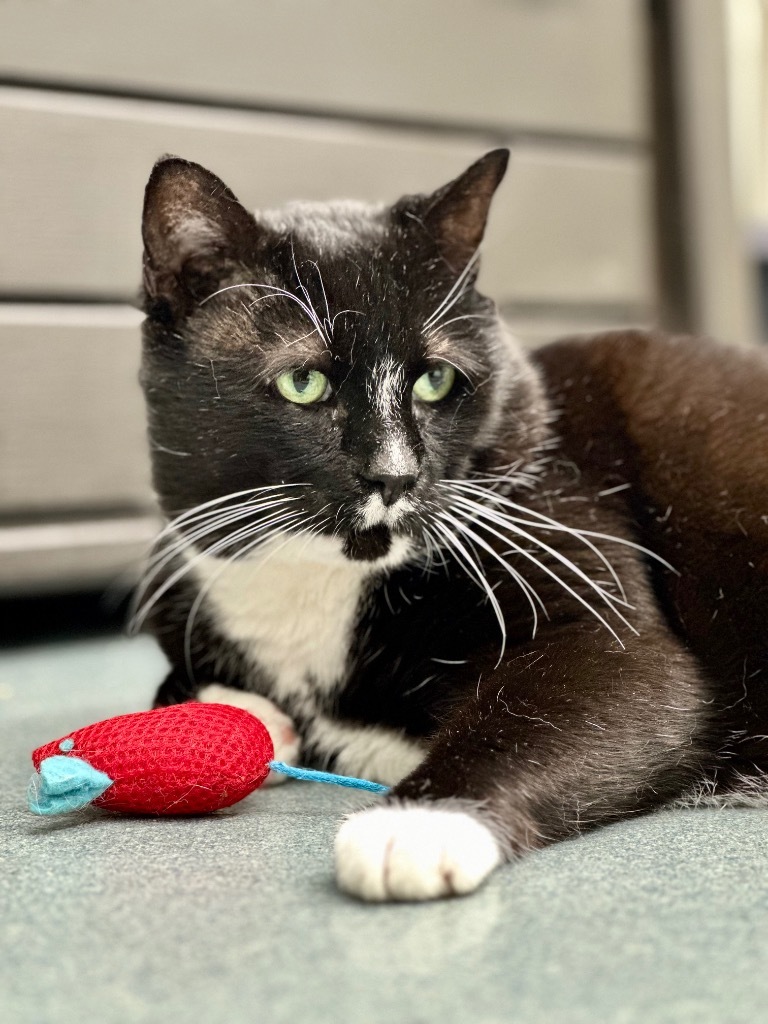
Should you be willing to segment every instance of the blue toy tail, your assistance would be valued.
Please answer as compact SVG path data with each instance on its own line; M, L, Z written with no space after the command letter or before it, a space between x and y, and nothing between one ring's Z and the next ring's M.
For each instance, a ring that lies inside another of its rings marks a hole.
M107 790L113 784L113 780L107 775L95 769L85 761L76 757L55 755L41 761L39 772L32 777L28 789L28 808L34 813L47 816L65 813L85 807Z
M343 776L321 771L298 768L279 761L269 761L269 769L296 779L328 783L380 793L389 792L389 787L381 784L353 777Z
M28 806L33 813L46 816L61 814L84 808L108 789L114 782L108 775L93 768L88 762L76 757L55 755L41 761L39 772L31 778L28 789ZM297 779L327 783L379 793L388 792L389 787L371 781L319 771L294 767L282 762L270 761L269 769Z

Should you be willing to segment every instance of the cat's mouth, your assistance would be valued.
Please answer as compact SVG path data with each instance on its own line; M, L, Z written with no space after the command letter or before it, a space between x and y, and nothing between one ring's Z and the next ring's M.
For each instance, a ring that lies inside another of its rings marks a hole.
M352 560L363 561L376 561L385 557L389 554L392 546L392 533L388 526L380 524L370 528L352 531L345 537L343 552L345 556Z
M362 561L377 561L389 555L395 538L411 536L415 507L413 499L408 496L403 496L393 503L386 506L380 494L375 493L362 500L357 508L353 526L344 540L344 554L350 559Z

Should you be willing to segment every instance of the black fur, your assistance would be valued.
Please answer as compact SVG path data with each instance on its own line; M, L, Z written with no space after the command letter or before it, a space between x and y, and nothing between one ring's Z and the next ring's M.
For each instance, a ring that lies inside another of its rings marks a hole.
M374 723L426 743L424 763L396 786L395 796L418 800L464 797L488 808L509 851L520 851L684 795L703 782L723 794L765 770L768 585L768 430L762 414L768 371L763 357L725 352L702 343L631 332L559 343L529 358L506 337L490 301L475 290L473 260L507 153L496 150L434 195L406 197L390 208L332 205L251 217L222 183L203 168L172 158L158 163L147 187L144 227L146 328L142 379L148 406L155 488L167 517L248 488L302 483L301 506L328 537L337 536L345 559L376 565L400 536L411 539L413 555L404 565L372 575L363 595L345 669L336 687L284 708L307 734L314 714L361 726ZM192 698L201 680L274 696L273 680L229 637L188 573L167 590L146 619L174 666L156 701L162 705ZM394 526L361 527L352 511L397 470L380 462L393 430L413 472L406 487L414 508ZM422 532L448 515L464 523L463 546L474 553L503 615L507 636L503 658L499 624L491 602L462 564L461 550L444 541L440 558L430 558ZM275 389L276 376L295 367L318 369L331 381L331 398L307 407L289 403ZM411 397L416 378L444 359L458 368L450 396L430 406ZM514 500L528 540L473 513L458 500L464 493L491 510L510 511L499 499ZM403 371L385 411L372 399L372 374L385 358ZM616 598L620 591L590 542L608 555L632 606L609 608L585 577L564 566L555 551ZM535 637L530 602L498 558L525 577L544 603ZM434 331L424 327L469 265L466 287ZM304 761L334 767L335 751L309 740ZM604 534L652 549L674 566L674 573L647 553L591 535ZM329 338L320 340L297 299L318 310ZM183 564L175 557L152 578L149 596ZM482 492L450 491L440 481L477 481ZM201 549L227 540L227 526L201 540ZM227 556L247 557L246 538L223 549ZM544 525L547 516L582 536Z

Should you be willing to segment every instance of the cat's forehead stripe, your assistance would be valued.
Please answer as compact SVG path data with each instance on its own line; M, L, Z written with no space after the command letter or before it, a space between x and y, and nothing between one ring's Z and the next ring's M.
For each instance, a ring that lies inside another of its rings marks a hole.
M405 383L405 369L403 365L396 362L393 357L389 356L374 365L373 371L367 383L368 394L372 404L382 419L390 419L396 416L400 403Z

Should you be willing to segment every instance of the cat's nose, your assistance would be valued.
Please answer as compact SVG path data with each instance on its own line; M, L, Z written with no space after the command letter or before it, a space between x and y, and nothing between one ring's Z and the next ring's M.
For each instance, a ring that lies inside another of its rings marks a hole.
M368 474L364 473L363 478L368 482L380 488L380 492L384 505L388 507L396 503L403 494L414 486L417 478L415 474L396 475L385 473Z
M420 460L414 447L405 437L391 436L378 446L362 469L361 478L378 489L385 506L391 506L417 483L420 465Z

